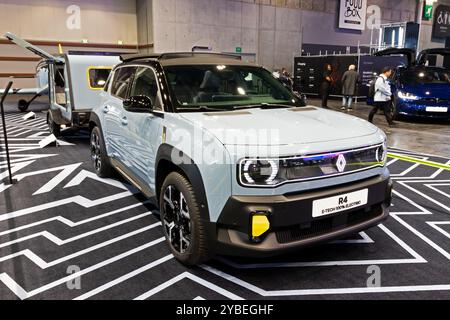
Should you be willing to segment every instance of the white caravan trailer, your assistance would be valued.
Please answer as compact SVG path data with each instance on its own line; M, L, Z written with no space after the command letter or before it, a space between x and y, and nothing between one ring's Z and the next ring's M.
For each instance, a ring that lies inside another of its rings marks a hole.
M60 134L61 127L83 126L89 123L91 109L100 103L100 92L104 87L112 68L121 61L119 55L104 53L71 53L55 55L50 54L11 33L6 33L5 37L14 43L34 53L42 58L37 67L36 76L38 88L34 89L15 89L12 93L32 93L36 95L29 101L19 100L19 109L25 112L29 105L38 95L49 95L50 108L47 119L51 132L57 136Z

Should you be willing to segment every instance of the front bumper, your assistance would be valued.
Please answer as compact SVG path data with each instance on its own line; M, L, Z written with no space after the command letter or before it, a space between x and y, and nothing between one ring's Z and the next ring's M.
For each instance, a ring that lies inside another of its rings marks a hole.
M377 225L388 218L392 194L392 182L388 176L380 176L370 179L333 188L323 189L305 193L270 196L234 196L229 199L215 227L216 231L216 251L221 254L237 256L265 257L290 251L354 234ZM365 189L369 189L369 198L366 206L319 218L312 218L313 201L349 193ZM253 214L262 212L267 213L270 221L270 231L258 242L251 241L251 222Z
M450 120L450 104L447 102L439 103L425 102L417 101L413 101L407 102L409 101L397 100L397 111L400 115L420 118L437 119ZM449 110L446 112L428 112L426 107L445 107Z

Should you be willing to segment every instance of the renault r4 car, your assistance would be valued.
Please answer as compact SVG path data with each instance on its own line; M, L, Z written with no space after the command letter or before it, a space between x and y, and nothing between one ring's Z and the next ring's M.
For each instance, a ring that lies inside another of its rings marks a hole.
M207 53L169 53L126 57L113 69L102 95L102 101L91 116L91 152L95 170L100 177L109 177L114 169L148 197L156 200L168 246L177 259L187 265L197 265L217 254L254 257L265 257L348 236L377 225L388 217L391 200L392 184L386 164L387 150L385 134L372 124L352 116L303 104L302 99L282 84L265 68L242 61L239 57Z

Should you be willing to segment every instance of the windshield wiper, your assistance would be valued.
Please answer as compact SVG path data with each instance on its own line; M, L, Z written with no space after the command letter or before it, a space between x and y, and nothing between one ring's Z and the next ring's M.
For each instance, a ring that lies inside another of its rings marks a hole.
M260 104L250 105L238 106L233 108L233 110L251 109L254 108L267 109L286 108L291 108L296 107L292 105L280 104L276 104L262 103Z
M232 111L235 109L216 108L209 107L205 106L197 106L199 107L181 108L177 107L177 111L182 112L219 112L228 111Z

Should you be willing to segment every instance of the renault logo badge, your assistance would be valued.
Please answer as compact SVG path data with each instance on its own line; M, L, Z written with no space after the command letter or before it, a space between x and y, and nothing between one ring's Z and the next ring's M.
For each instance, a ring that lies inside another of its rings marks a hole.
M344 172L347 164L345 157L343 154L340 154L337 159L336 166L339 172L342 173Z

